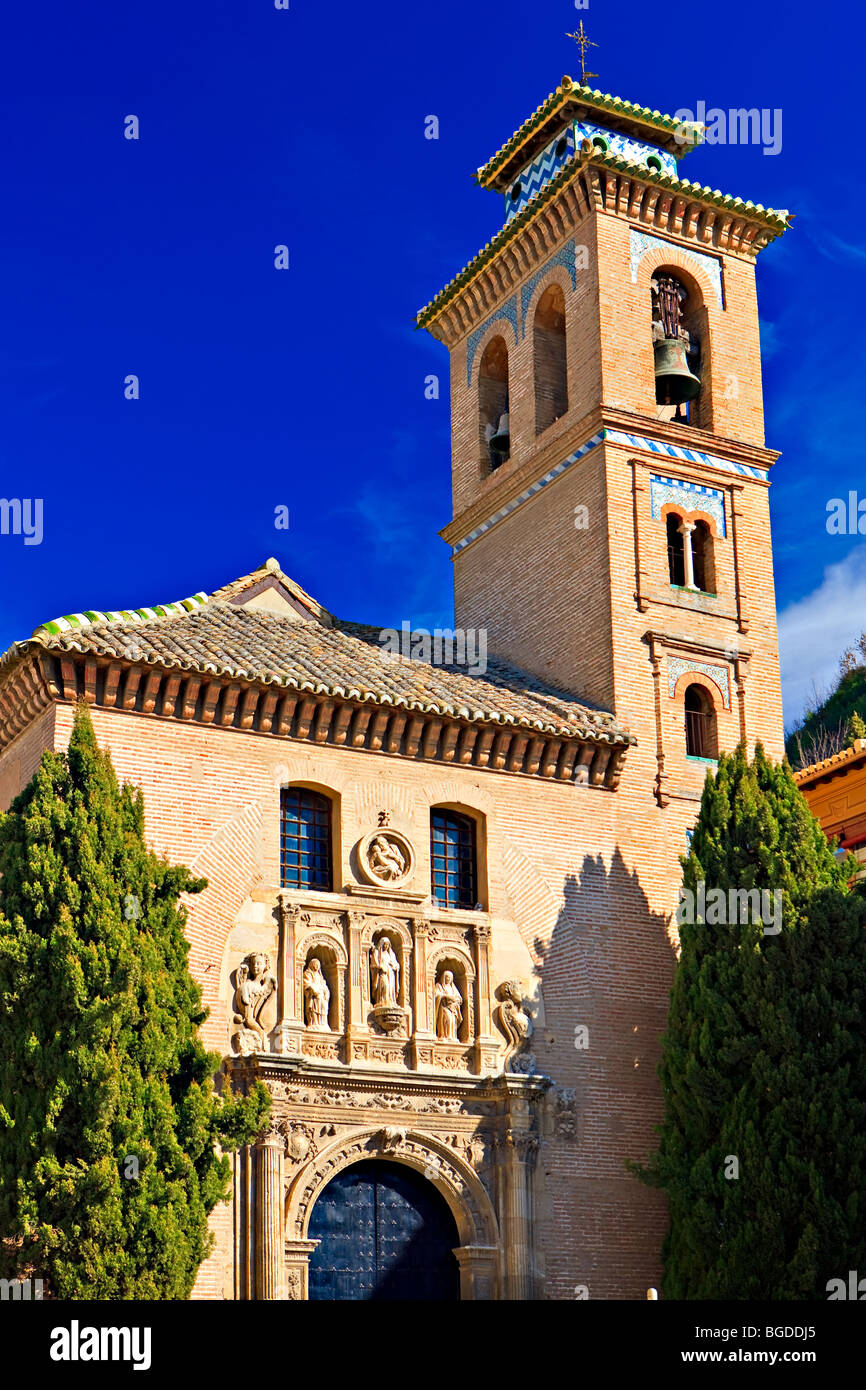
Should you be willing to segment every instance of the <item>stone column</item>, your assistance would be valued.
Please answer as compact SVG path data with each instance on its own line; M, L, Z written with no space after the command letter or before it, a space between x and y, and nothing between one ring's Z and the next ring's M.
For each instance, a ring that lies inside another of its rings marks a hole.
M293 1043L290 1024L296 1024L295 1033L299 1022L296 1005L295 958L296 928L299 909L287 900L286 893L280 892L280 934L278 960L278 1014L275 1032L277 1043L276 1050L284 1055L298 1049Z
M491 933L490 923L475 923L474 929L476 961L477 995L477 1021L476 1030L479 1038L489 1038L492 1034L491 999L489 957Z
M538 1142L534 1135L522 1130L509 1130L504 1137L505 1177L505 1214L503 1240L505 1255L505 1299L527 1301L534 1299L532 1195L532 1174Z
M694 567L692 547L692 534L695 528L694 522L684 520L678 528L680 533L683 537L684 553L685 583L684 588L692 590L697 590L694 579Z
M413 1026L411 1049L412 1066L416 1068L431 1060L433 1035L428 1014L427 979L428 921L418 918L413 920L414 956L411 995Z
M492 1035L491 991L490 982L490 963L489 959L491 932L489 922L478 923L473 927L475 952L476 982L476 1035L473 1041L474 1069L479 1075L484 1073L484 1057L483 1040L489 1041Z
M414 978L412 1002L415 1032L427 1036L429 1027L427 1009L427 959L428 923L422 919L415 919L414 924Z
M356 1054L356 1044L362 1040L366 1043L368 1036L365 1016L362 974L363 956L361 938L366 919L363 913L351 911L347 914L348 929L346 935L348 962L348 988L346 992L345 1052L347 1063L351 1063ZM366 1055L366 1049L362 1046L360 1053L362 1060Z
M284 1141L279 1133L269 1132L256 1145L257 1163L256 1226L256 1300L281 1300L285 1298L285 1268L283 1198L283 1175Z

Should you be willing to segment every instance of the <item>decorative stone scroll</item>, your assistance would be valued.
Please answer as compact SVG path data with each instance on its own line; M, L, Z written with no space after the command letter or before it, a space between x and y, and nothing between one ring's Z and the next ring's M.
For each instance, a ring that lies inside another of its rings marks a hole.
M535 1070L536 1059L528 1050L528 1044L534 1030L531 1017L525 1008L520 980L506 980L496 988L495 995L500 1004L494 1011L494 1020L507 1040L504 1063L506 1071L526 1074Z

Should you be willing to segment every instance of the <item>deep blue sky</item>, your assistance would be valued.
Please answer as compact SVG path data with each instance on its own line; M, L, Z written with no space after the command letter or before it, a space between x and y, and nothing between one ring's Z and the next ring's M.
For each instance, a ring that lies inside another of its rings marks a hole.
M864 540L826 534L826 501L866 485L862 451L866 250L861 240L866 192L858 150L862 137L862 9L832 4L809 8L755 0L741 16L711 7L596 0L579 12L570 0L440 0L434 5L293 0L287 13L268 0L76 5L49 3L7 9L0 60L0 161L4 212L0 288L0 497L43 497L46 529L41 547L0 536L0 651L45 619L76 609L140 606L214 588L277 554L284 568L338 615L390 625L447 623L451 610L450 559L436 532L450 517L446 350L413 328L413 315L501 226L501 199L475 187L470 176L577 63L565 33L581 19L600 47L592 53L601 89L670 113L704 100L708 106L782 109L782 152L768 157L759 146L707 147L688 156L686 176L798 214L791 230L758 257L768 443L783 452L771 494L789 718L810 679L825 680L841 645L859 632L866 599ZM424 376L439 370L445 389L438 403L424 400ZM138 142L123 139L123 118L134 112L142 125ZM289 244L291 270L273 269L275 244ZM141 377L141 400L123 399L126 374ZM425 115L439 115L440 141L423 139ZM274 507L290 507L290 531L274 531Z

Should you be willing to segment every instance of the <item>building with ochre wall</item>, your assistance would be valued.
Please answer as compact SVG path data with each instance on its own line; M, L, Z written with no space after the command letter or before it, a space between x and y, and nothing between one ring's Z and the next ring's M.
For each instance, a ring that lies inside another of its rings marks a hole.
M767 496L774 455L764 441L755 263L758 252L785 229L788 216L681 179L678 162L690 147L673 119L564 80L476 176L505 202L502 228L417 317L451 354L453 517L442 533L453 555L456 631L487 633L485 670L423 650L384 651L380 631L338 619L271 561L214 593L151 609L74 614L44 625L0 659L0 805L5 807L34 773L43 750L67 745L76 701L85 701L121 776L143 787L150 844L209 881L190 905L191 966L210 1012L203 1032L238 1086L263 1079L275 1101L269 1132L234 1158L233 1202L214 1213L215 1251L199 1275L196 1297L242 1299L399 1297L489 1299L641 1298L658 1281L665 1201L631 1177L625 1162L647 1156L662 1109L656 1068L673 970L680 862L706 773L720 750L760 739L772 757L784 751Z

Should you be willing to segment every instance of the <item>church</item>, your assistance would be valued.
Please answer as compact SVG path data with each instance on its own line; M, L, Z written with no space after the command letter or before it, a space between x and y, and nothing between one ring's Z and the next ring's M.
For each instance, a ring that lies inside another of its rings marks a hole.
M765 446L755 257L788 226L788 214L691 182L679 168L700 135L674 118L565 78L475 175L479 186L502 201L502 227L417 316L450 356L453 516L441 533L454 567L454 641L448 650L385 649L383 631L338 617L271 560L213 592L137 610L78 612L46 622L0 657L0 808L30 781L44 750L67 746L76 702L84 701L121 778L143 788L150 845L209 881L189 905L190 964L210 1014L201 1032L238 1090L262 1080L274 1101L267 1133L233 1156L233 1199L213 1212L214 1252L200 1270L194 1298L238 1300L508 1300L641 1299L659 1282L665 1199L630 1176L626 1162L648 1155L663 1108L657 1069L676 955L675 915L683 854L708 769L741 739L784 754L768 499L774 452Z

